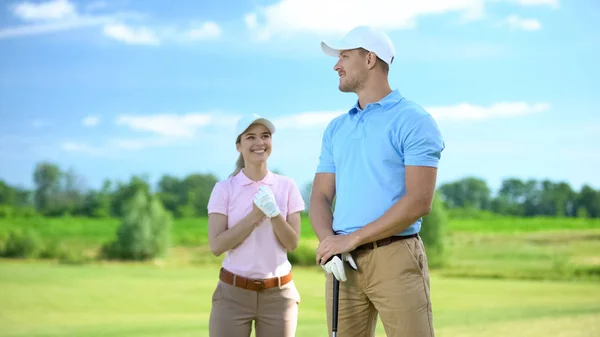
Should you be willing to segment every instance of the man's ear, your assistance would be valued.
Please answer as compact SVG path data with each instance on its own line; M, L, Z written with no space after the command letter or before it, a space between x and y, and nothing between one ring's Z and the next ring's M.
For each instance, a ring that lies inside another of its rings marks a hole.
M374 53L370 52L367 55L367 67L370 69L374 68L376 66L377 62L377 57Z

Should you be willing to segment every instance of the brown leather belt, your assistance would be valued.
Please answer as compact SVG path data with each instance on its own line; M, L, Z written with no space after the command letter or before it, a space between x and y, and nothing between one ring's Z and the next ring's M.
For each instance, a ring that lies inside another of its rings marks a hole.
M292 280L292 274L291 272L286 275L279 277L274 277L266 279L251 279L236 275L228 271L221 267L220 274L220 280L228 284L245 289L256 291L259 291L276 287L282 286L288 283Z
M405 236L393 236L386 238L378 240L374 242L367 243L359 246L355 249L356 251L361 250L367 250L388 245L394 242L406 239L419 237L418 236L418 232L414 234Z

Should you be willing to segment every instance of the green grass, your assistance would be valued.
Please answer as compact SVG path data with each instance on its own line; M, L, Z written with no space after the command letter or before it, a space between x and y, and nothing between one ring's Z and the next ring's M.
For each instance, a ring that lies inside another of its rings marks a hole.
M600 229L592 230L552 231L515 234L479 234L455 233L446 238L446 259L448 263L441 272L448 276L459 276L501 278L538 279L586 279L600 281Z
M558 231L583 230L590 229L600 229L600 218L579 218L537 217L527 218L493 215L493 216L477 218L473 219L457 218L449 220L448 228L451 232L474 233L530 233L535 232Z
M97 264L81 266L69 266L46 263L2 260L0 266L0 337L96 336L113 337L161 337L208 336L208 320L212 293L216 284L218 266L186 267L158 266L150 264ZM597 283L582 283L464 279L447 278L434 274L431 281L436 336L441 337L501 337L567 336L572 337L597 336L600 329L600 288ZM295 279L302 298L297 336L326 336L326 326L323 295L323 276L320 268L295 268ZM376 336L385 336L380 323Z
M98 219L77 217L49 218L29 218L0 219L0 232L4 232L12 228L31 228L37 231L40 235L49 240L56 239L81 246L101 244L113 238L119 223L119 219ZM549 231L600 229L600 219L572 218L547 218L543 217L527 218L519 218L495 216L490 218L474 219L449 219L448 229L449 233L527 233ZM207 218L196 218L174 219L172 235L174 245L194 245L207 243ZM302 239L314 239L314 234L307 216L303 216L301 229Z
M447 276L526 279L600 280L600 219L573 219L488 217L480 219L451 219L448 224L444 256L447 264L440 272ZM119 223L117 219L66 218L0 219L0 242L4 233L14 229L32 229L46 242L59 242L61 247L72 253L63 260L69 263L76 263L87 260L82 255L92 258L97 255L100 245L114 238ZM172 248L164 263L174 265L194 265L219 264L223 257L213 257L207 246L207 218L176 219L173 224L172 237ZM312 265L317 242L307 217L302 220L300 247L290 257L295 265Z

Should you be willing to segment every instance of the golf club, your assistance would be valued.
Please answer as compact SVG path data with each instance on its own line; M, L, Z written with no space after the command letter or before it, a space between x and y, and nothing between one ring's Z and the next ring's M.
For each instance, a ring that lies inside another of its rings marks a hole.
M339 281L334 275L333 280L333 293L332 314L332 337L336 337L337 333L338 313L338 309L339 287Z

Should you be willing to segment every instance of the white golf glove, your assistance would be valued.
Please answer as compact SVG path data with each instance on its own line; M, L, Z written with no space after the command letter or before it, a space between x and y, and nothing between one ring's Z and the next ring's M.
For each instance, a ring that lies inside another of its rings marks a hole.
M272 218L280 214L280 210L277 205L275 199L273 192L266 186L260 186L259 191L255 194L254 199L254 203L267 217Z
M325 263L322 267L328 274L333 274L335 278L339 281L345 282L347 279L344 267L344 262L348 262L354 270L359 270L351 254L347 253L342 253L341 258L337 255L334 255L329 261Z

